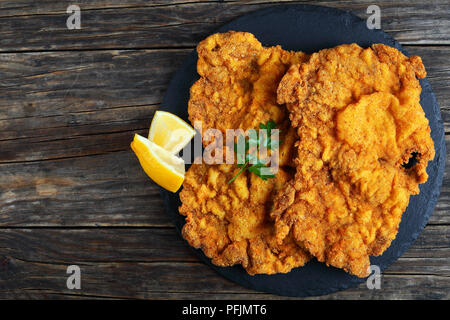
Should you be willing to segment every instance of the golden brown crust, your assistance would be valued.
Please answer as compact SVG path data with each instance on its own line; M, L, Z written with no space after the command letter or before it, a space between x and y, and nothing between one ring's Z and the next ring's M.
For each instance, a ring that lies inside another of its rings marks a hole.
M198 56L197 70L200 76L199 80L195 82L190 91L190 99L188 105L189 120L193 123L201 120L203 133L206 129L215 128L225 134L226 129L240 129L245 130L258 128L260 124L272 120L281 125L287 118L285 107L280 105L276 101L276 92L279 82L286 71L292 64L299 63L307 59L307 55L301 52L292 52L283 50L280 46L272 47L263 47L259 41L250 33L229 31L230 32L211 35L200 43L197 48ZM206 140L203 144L207 145L210 141Z
M308 62L291 67L282 80L278 88L278 103L286 103L292 123L299 135L296 177L276 198L272 215L276 220L277 239L281 241L290 233L318 260L343 269L360 277L368 275L369 255L379 255L384 252L396 235L402 214L408 205L410 195L419 193L418 184L427 181L426 165L434 156L434 149L427 120L419 103L421 88L417 79L427 75L419 57L408 58L394 48L379 44L366 49L353 44L324 50L312 55ZM408 161L412 154L416 154L417 164L408 169L402 165Z
M255 175L245 171L231 184L226 184L239 170L236 165L192 165L186 174L180 197L182 204L179 211L186 216L186 223L183 229L183 236L194 248L201 248L214 264L221 266L240 264L251 274L268 274L289 272L292 268L301 266L309 260L309 255L289 236L278 242L275 236L273 223L270 219L269 212L273 202L273 196L293 175L280 168L276 178L264 181ZM279 150L279 167L294 166L296 132L290 125L285 107L276 103L276 91L280 80L291 64L303 62L307 57L304 53L284 51L280 46L265 48L251 33L231 32L215 34L202 41L197 48L199 58L197 68L200 78L191 88L188 109L190 122L201 121L203 133L210 128L219 129L224 135L227 129L258 129L260 123L265 123L270 120L275 121L282 131L279 138L283 141ZM203 140L205 145L209 144L210 140Z
M186 215L186 223L183 229L183 236L193 247L202 249L207 257L211 257L213 263L220 266L231 266L240 263L251 275L261 273L268 274L289 272L292 268L304 265L309 259L309 255L293 241L292 237L287 237L280 243L276 242L273 223L269 218L269 211L274 193L281 189L292 176L281 169L275 178L264 181L255 175L245 171L231 184L226 183L240 170L234 165L194 165L187 171L180 197L182 204L179 209L181 214Z

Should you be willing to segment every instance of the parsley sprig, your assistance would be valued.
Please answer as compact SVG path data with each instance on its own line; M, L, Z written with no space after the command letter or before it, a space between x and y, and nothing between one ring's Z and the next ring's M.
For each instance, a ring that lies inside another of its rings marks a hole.
M232 179L228 181L228 184L232 183L240 174L246 170L256 175L265 181L270 178L274 178L275 174L265 174L262 172L262 168L267 167L266 161L258 158L259 151L264 149L270 150L274 150L279 147L281 140L272 140L271 131L276 128L276 123L270 119L266 124L260 123L259 127L261 130L255 135L251 136L247 139L242 135L238 136L238 141L234 145L234 150L237 157L237 165L240 169L236 175ZM238 145L243 143L245 146L245 150L243 153L238 151ZM250 150L251 146L253 150Z

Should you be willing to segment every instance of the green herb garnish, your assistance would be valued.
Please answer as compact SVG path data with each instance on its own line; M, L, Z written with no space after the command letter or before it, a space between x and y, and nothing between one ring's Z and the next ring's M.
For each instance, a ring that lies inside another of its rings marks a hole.
M238 138L238 142L234 144L234 150L237 157L237 166L242 169L228 182L228 184L232 183L241 173L248 169L248 171L253 173L265 181L270 178L274 178L275 174L263 174L261 169L267 167L266 162L258 158L259 151L263 149L274 150L279 147L281 140L272 140L271 134L271 130L276 128L276 123L270 119L266 124L260 123L259 128L262 129L260 132L246 139L241 134ZM244 143L245 149L244 153L238 151L238 145ZM253 150L249 150L251 146Z

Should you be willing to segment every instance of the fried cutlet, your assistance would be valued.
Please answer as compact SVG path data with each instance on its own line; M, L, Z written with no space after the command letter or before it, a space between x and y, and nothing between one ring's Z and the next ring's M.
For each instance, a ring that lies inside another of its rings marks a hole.
M183 236L193 247L202 249L214 264L221 266L240 264L251 274L270 274L289 271L295 267L301 266L309 260L309 255L288 236L278 244L275 237L273 223L270 218L268 209L272 206L273 195L292 177L292 170L280 168L275 178L264 181L252 173L244 172L232 184L227 184L240 169L235 165L199 165L193 164L187 172L180 196L181 202L180 213L186 216L186 223L183 229ZM251 33L231 32L221 34L215 34L202 41L197 47L198 57L197 71L201 77L191 88L188 109L189 119L193 124L201 120L203 135L207 129L218 129L225 135L227 129L258 129L260 123L266 123L270 120L275 121L282 131L280 135L282 142L279 151L279 167L293 165L293 144L297 139L295 130L290 126L285 107L276 102L276 91L281 78L292 64L302 62L308 57L304 54L285 51L278 47L264 47ZM203 137L205 146L211 141Z
M278 243L275 238L273 223L269 218L269 212L274 194L283 187L285 183L292 178L292 175L280 168L275 178L265 181L250 172L245 172L240 175L230 184L226 184L239 170L236 165L226 164L219 165L193 164L187 172L180 196L182 203L179 209L180 213L186 216L186 223L182 230L183 237L195 248L201 248L205 254L218 266L231 266L239 263L246 269L249 274L269 274L289 272L292 268L304 265L309 259L309 255L295 243L290 236L285 237L282 242Z
M214 34L199 43L197 50L198 54L197 71L201 78L193 84L190 90L190 99L188 105L189 119L193 125L197 121L201 121L205 147L210 142L205 136L205 131L212 128L220 130L224 135L227 129L258 129L260 123L265 123L270 120L274 121L281 127L289 128L286 109L277 103L276 91L280 80L291 65L307 60L307 55L301 52L284 51L280 46L270 47L265 47L250 33L229 31L231 32ZM283 135L289 131L283 129L281 139L285 140ZM285 150L290 150L293 148L287 148L285 143Z
M296 176L276 197L271 215L275 219L276 232L279 243L291 235L314 256L319 260L360 277L368 276L369 256L381 255L390 245L397 233L401 217L407 206L411 195L419 193L419 184L427 181L426 165L434 156L434 148L427 119L419 103L421 90L418 78L424 78L426 73L420 57L407 57L394 48L380 44L364 49L355 44L322 50L311 55L309 61L291 67L280 83L278 89L278 104L286 104L289 111L292 126L296 128L299 139L297 143Z

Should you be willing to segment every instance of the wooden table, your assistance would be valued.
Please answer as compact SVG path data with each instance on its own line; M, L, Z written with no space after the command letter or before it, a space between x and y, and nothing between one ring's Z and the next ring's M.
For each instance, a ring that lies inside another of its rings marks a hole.
M81 30L68 30L66 9L73 1L49 0L0 1L0 298L144 298L149 299L184 298L275 299L284 298L250 290L224 279L202 263L180 238L166 215L157 187L145 176L129 146L134 133L146 135L153 114L159 107L169 81L188 54L198 42L222 24L247 12L274 5L273 1L264 1L126 0L76 1L81 8ZM448 299L450 288L450 188L447 162L447 172L438 204L428 224L417 241L398 261L384 272L380 290L368 290L365 285L320 298L359 298L380 299L427 298ZM399 40L410 53L421 56L428 71L428 77L440 104L446 131L450 132L450 1L401 0L375 2L381 7L381 27ZM367 18L366 10L371 1L317 1L313 3L349 10L360 17ZM81 269L81 289L67 289L68 265L78 265ZM450 136L447 135L447 149L450 149Z

